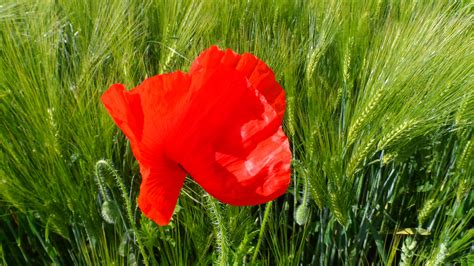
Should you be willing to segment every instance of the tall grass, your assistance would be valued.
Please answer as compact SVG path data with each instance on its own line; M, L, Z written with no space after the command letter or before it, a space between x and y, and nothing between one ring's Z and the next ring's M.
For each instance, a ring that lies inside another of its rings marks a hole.
M275 265L323 264L418 264L441 265L448 263L472 264L473 244L474 106L472 3L468 1L243 1L4 1L0 6L0 157L0 264L164 264ZM115 126L100 103L100 96L111 84L119 82L130 88L152 75L188 68L192 59L211 44L257 55L271 66L287 94L287 109L284 125L290 139L294 156L292 182L287 194L272 203L250 208L226 206L211 198L191 179L187 179L172 222L168 227L159 227L141 214L136 205L140 175L127 140Z

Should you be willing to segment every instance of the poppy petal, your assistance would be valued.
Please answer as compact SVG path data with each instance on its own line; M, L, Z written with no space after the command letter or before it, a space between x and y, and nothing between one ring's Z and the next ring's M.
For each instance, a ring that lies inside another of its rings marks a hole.
M190 81L189 76L181 72L176 72L170 74L154 76L146 80L141 84L130 91L126 91L124 86L120 84L114 85L107 90L101 98L104 104L116 123L130 140L133 152L139 162L142 180L138 202L140 208L145 215L161 225L167 224L171 217L186 175L178 163L167 159L165 145L173 136L174 128L182 115L188 99L192 94L189 89Z
M204 69L192 74L192 87L198 87L199 91L190 105L189 114L184 118L181 130L180 141L174 144L173 160L178 161L207 192L223 202L235 205L255 205L275 199L286 191L290 180L290 169L291 153L289 149L288 140L281 129L281 118L260 92L254 88L247 78L240 71L227 67ZM186 143L187 150L183 152L184 148L179 143Z
M225 194L215 195L215 197L220 199L225 202L235 205L254 205L264 203L274 199L285 193L290 182L290 169L291 153L289 149L288 140L281 128L271 136L266 138L259 142L255 148L244 158L222 153L216 153L216 161L235 177L237 182L241 185L240 191L236 189L226 190L235 193L231 196L227 191Z
M195 158L189 171L191 175L209 194L223 202L238 206L248 206L260 204L273 200L285 193L290 182L290 168L291 154L289 147L288 140L281 129L273 135L258 143L256 147L248 152L245 156L222 153L218 151L210 152L207 150L202 150L200 156Z
M242 73L259 92L264 95L268 103L273 106L277 113L279 115L283 116L285 109L285 94L283 89L276 81L273 71L262 61L255 56L249 53L245 53L240 55L232 51L231 49L221 50L216 46L211 46L197 57L192 64L190 70L190 75L206 69L210 69L223 67L227 67L235 69Z
M137 148L137 143L142 136L143 122L143 113L138 95L131 95L125 91L125 87L121 84L113 84L102 96L102 101L114 121L131 142L135 157L139 160L140 154Z
M139 95L144 118L142 137L139 142L140 146L139 150L142 155L141 163L148 165L153 165L157 162L156 157L165 152L163 147L169 138L173 138L173 130L182 116L184 108L186 109L188 99L191 92L189 91L190 79L187 75L181 72L177 72L169 74L159 75L148 79L134 89L129 92L130 95Z
M158 224L162 226L168 224L171 219L173 213L182 187L186 176L186 173L179 167L168 167L174 165L170 163L161 167L156 167L150 168L142 166L140 168L142 175L142 182L140 188L140 193L138 199L138 204L143 213Z

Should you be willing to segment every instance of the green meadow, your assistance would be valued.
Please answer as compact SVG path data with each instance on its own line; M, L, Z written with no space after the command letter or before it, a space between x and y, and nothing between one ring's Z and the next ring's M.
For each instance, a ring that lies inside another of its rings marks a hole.
M0 0L0 265L441 265L474 265L474 259L474 5L471 1L301 0L219 1L124 0L108 1L59 0ZM131 89L153 75L181 70L188 71L192 61L201 51L214 44L240 53L251 52L267 63L286 92L287 107L283 124L293 152L291 184L286 194L272 202L252 207L235 207L224 204L211 197L191 179L187 178L171 223L162 228L141 214L136 201L141 180L139 169L127 139L113 122L99 98L111 84L122 83Z

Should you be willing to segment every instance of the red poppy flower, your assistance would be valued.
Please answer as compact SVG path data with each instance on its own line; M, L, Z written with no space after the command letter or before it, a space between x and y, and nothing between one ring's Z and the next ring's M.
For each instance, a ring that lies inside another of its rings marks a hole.
M165 225L169 223L185 178L188 174L211 195L225 203L240 206L261 204L272 200L285 193L290 181L290 166L291 154L287 138L282 130L281 123L285 108L285 93L277 82L271 69L259 59L248 53L239 55L229 49L222 51L214 46L203 52L193 63L189 73L177 72L150 77L131 91L126 91L122 84L114 84L102 96L103 103L116 123L130 140L133 152L139 163L142 179L138 201L139 206L145 215L160 225Z

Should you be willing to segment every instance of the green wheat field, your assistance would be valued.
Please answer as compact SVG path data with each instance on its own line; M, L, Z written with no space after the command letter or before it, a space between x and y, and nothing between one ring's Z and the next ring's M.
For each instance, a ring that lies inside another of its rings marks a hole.
M474 5L471 1L301 0L208 1L132 0L100 1L68 0L14 1L0 0L0 265L430 265L474 265ZM141 176L127 140L108 115L100 100L102 94L112 83L123 83L130 89L152 75L179 70L187 71L193 59L202 51L213 44L239 52L251 52L269 64L286 93L288 103L283 124L293 152L291 185L286 194L273 202L253 207L235 207L223 204L211 197L190 178L186 180L171 224L162 228L141 214L136 202Z

